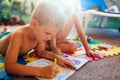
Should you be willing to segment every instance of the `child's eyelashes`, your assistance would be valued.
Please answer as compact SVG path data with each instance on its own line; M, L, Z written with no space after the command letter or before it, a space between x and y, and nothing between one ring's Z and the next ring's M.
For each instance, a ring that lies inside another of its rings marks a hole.
M52 34L48 32L44 32L48 35L50 35Z

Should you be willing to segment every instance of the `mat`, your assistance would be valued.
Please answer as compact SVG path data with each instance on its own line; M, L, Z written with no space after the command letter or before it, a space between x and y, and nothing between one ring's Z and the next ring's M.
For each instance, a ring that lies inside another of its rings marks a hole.
M93 40L90 40L88 44L89 44L90 48L95 51L97 51L101 58L100 59L111 57L115 56L120 55L120 47L113 46L108 44L97 41L92 39ZM73 53L69 53L69 52L65 54L73 55L72 56L76 57L80 58L78 57L83 58L84 58L90 61L95 60L99 60L97 59L93 59L92 57L88 57L86 54L82 44L79 40L79 39L75 40L70 40L72 41L76 43L77 43L78 47L77 51L76 51ZM12 80L12 78L22 78L22 76L11 75L11 74L6 73L4 65L5 57L5 56L0 55L0 80ZM23 57L19 57L18 59L18 63L25 65L26 64L34 61L38 59L39 58L31 57L28 55L27 55Z

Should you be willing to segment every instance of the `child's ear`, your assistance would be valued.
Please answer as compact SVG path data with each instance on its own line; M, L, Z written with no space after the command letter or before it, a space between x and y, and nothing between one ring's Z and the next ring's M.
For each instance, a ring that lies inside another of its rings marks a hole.
M37 21L34 19L32 19L30 23L31 26L34 27L37 25Z

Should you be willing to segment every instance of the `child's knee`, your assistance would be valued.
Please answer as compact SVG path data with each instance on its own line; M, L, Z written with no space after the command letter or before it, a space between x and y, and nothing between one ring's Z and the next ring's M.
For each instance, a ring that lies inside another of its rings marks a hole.
M64 44L60 43L62 44L57 44L57 48L58 46L60 48L62 52L73 52L77 50L77 44L71 42L68 44L66 44L62 43Z
M70 48L69 47L70 52L76 51L77 49L77 44L73 43L71 43Z

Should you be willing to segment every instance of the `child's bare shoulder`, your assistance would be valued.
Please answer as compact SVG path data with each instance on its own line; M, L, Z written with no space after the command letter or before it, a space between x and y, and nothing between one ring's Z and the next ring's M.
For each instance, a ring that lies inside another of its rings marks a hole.
M22 28L18 28L10 34L10 37L13 38L20 38L18 39L23 38L24 34L25 36L26 30L25 32L25 27L20 27Z

